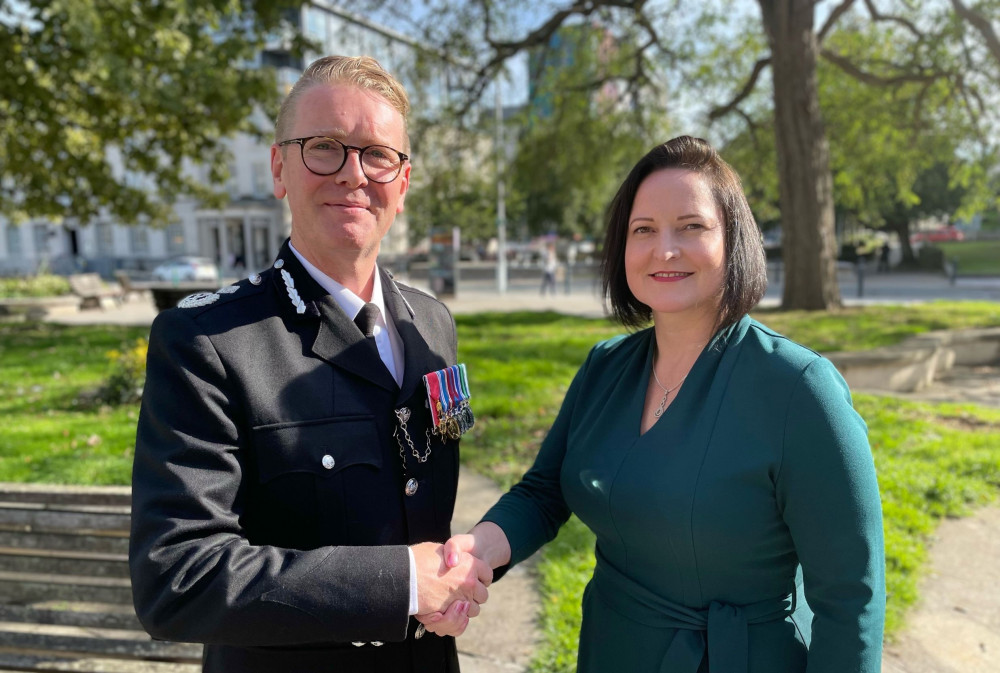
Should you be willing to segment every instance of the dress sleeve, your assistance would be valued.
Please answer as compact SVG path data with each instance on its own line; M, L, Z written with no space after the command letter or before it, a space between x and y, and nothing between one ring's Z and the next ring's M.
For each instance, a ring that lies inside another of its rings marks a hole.
M853 408L847 384L829 361L818 357L805 368L791 394L785 425L782 462L777 479L778 502L802 566L805 596L814 615L807 673L880 673L885 606L885 566L881 507L876 475L864 421Z
M503 530L511 546L510 567L531 556L535 551L555 537L559 529L569 518L570 510L564 499L560 483L560 475L577 400L590 363L595 354L593 350L577 373L568 390L554 423L546 437L532 466L515 486L506 494L483 516L483 520L495 523ZM497 569L497 578L506 571L508 566Z
M224 363L197 322L181 309L161 313L153 323L147 360L147 377L138 425L133 476L132 525L129 556L135 608L140 621L152 636L168 640L258 646L406 639L409 567L406 546L360 547L326 547L305 551L249 543L242 520L246 508L244 412Z

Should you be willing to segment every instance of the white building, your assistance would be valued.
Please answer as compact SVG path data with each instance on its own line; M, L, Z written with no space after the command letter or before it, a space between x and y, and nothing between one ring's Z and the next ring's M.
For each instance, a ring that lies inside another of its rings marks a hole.
M117 269L147 271L166 258L177 255L203 256L215 260L224 275L235 275L267 267L291 229L290 214L285 202L273 198L268 142L241 135L229 142L232 154L231 178L224 188L231 200L224 209L206 209L193 199L178 201L174 209L176 221L166 228L153 228L140 224L119 223L107 217L82 227L36 220L17 225L0 220L0 275L29 274L47 267L60 274L86 268L108 277ZM320 52L298 59L291 56L279 38L258 55L258 66L273 66L277 71L279 84L285 92L299 76L306 63L326 54L371 55L403 82L411 96L412 109L428 115L439 109L447 92L448 71L443 66L430 82L422 79L419 87L407 79L421 46L408 37L341 10L325 0L315 0L302 6L292 24L306 36L323 47ZM407 252L407 226L405 215L400 215L382 245L382 255L393 256ZM274 121L262 120L261 126L267 128Z

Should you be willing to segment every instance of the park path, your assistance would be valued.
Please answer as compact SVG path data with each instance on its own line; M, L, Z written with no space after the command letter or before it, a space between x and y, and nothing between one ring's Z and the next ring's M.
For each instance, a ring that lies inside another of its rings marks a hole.
M885 647L882 673L1000 673L1000 506L989 506L966 518L945 520L940 524L930 550L927 571L920 585L918 605L908 614L905 628L894 641Z
M1000 673L1000 505L983 508L967 518L943 521L936 532L919 593L921 600L909 613L903 631L885 649L882 673ZM512 673L525 671L540 636L535 619L540 602L530 564L509 574L492 589L489 604L458 641L463 673ZM593 295L581 294L543 298L534 293L512 293L501 298L491 293L468 293L449 304L454 313L514 310L551 310L596 317L604 314L604 307ZM1000 407L1000 372L995 368L958 369L923 393L901 396L921 400L968 402ZM453 531L460 532L469 529L501 493L487 478L462 470ZM58 322L83 323L149 324L155 314L150 302L131 301L116 309L86 311L58 318Z

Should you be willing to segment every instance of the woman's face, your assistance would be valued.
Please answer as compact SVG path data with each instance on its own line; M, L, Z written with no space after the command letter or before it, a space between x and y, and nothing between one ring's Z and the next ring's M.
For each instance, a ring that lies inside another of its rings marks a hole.
M682 169L663 169L649 175L639 186L629 218L624 260L628 287L639 301L650 307L655 317L659 314L672 314L670 318L685 317L715 320L719 310L725 274L726 257L723 214L716 205L709 184L698 172Z

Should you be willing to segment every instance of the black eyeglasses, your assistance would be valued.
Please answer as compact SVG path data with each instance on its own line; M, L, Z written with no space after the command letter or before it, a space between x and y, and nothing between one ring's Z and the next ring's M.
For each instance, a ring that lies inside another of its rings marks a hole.
M382 145L372 145L361 147L347 145L337 139L324 136L314 136L302 138L292 139L279 142L278 147L293 144L299 144L303 163L312 173L323 176L335 174L345 165L349 150L358 151L363 174L370 180L377 183L390 183L400 174L403 163L409 159L408 155L390 147Z

